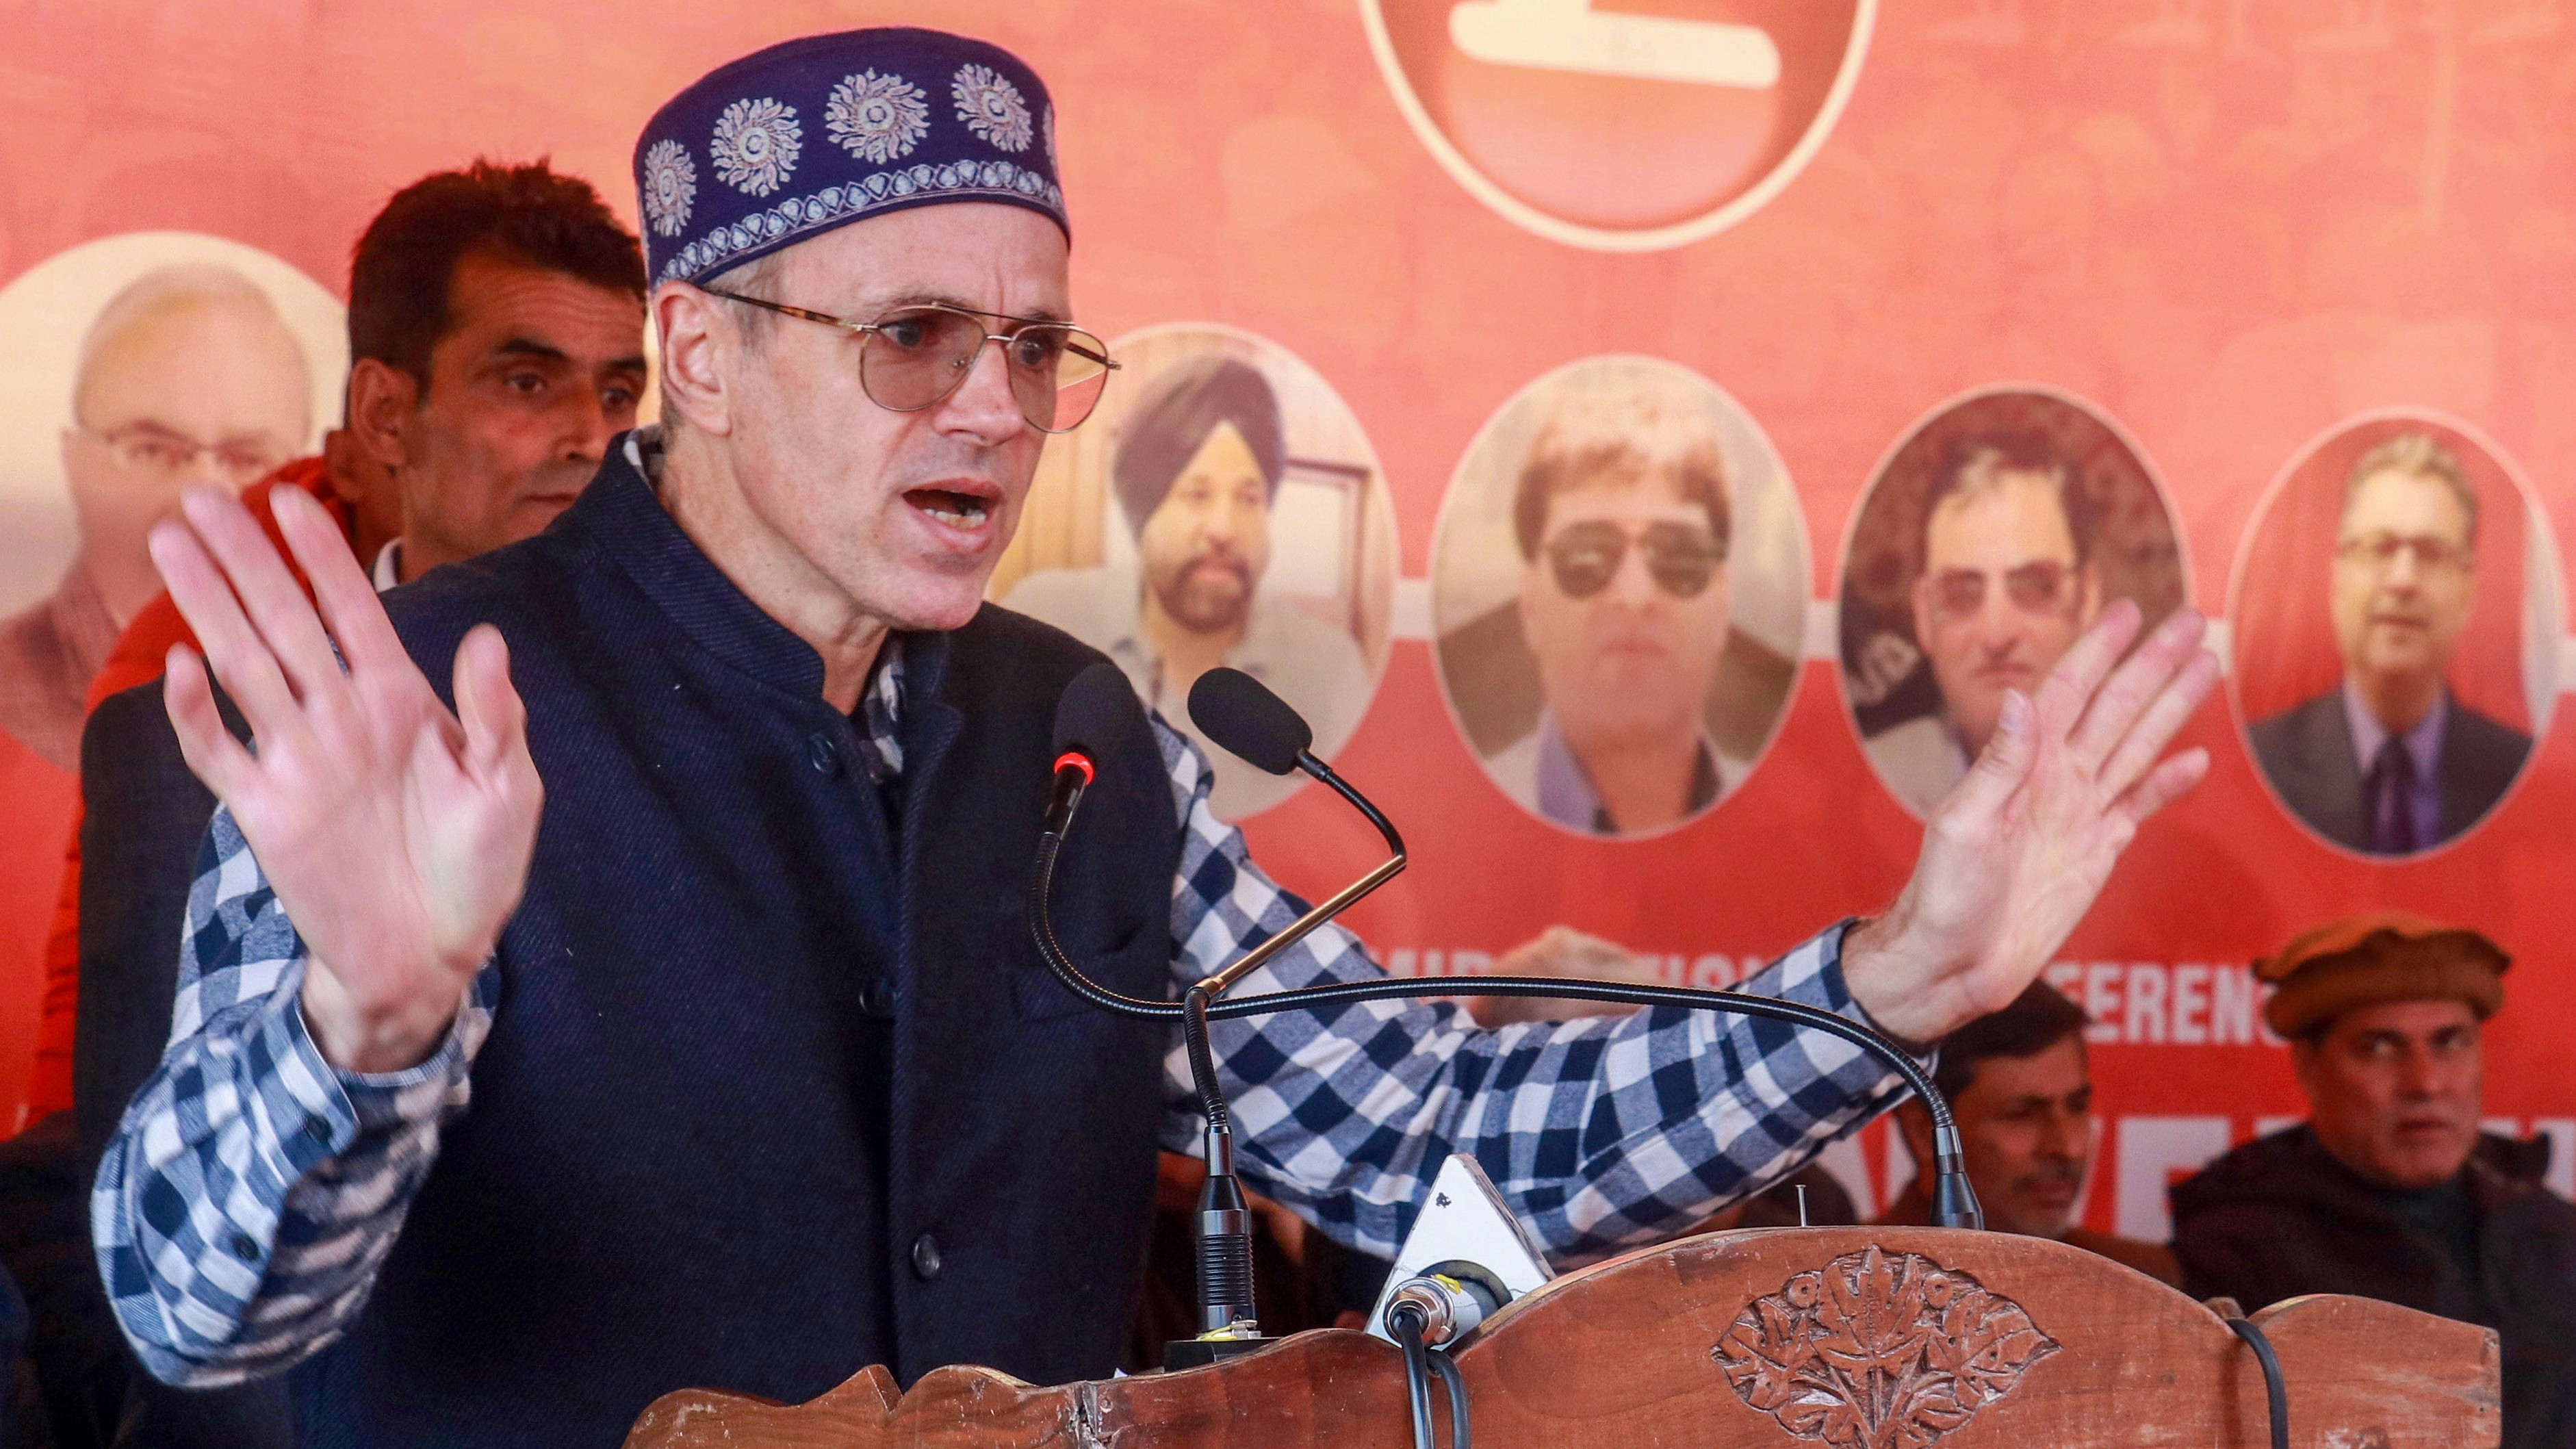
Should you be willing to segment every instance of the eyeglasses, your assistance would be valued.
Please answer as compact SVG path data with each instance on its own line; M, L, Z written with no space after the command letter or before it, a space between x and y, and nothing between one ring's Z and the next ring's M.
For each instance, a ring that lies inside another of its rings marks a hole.
M2471 547L2433 536L2408 536L2377 532L2339 541L2336 553L2341 560L2385 574L2401 554L2410 555L2418 574L2467 572L2474 564Z
M1647 570L1657 587L1676 598L1690 599L1705 591L1725 557L1728 539L1710 529L1672 521L1655 522L1635 531L1604 519L1569 524L1548 540L1544 550L1557 589L1571 599L1586 600L1609 588L1634 541L1641 545Z
M74 430L104 445L121 468L134 473L176 481L194 473L201 458L211 458L216 471L239 489L265 476L286 461L281 450L248 440L205 443L155 424L142 423L103 433L80 426Z
M2074 601L2075 570L2063 562L2042 560L2024 564L2001 572L2004 595L2016 609L2033 614L2058 614L2070 611ZM1966 569L1943 569L1930 578L1931 611L1942 621L1955 622L1971 618L1984 609L1990 573Z
M927 410L950 396L966 381L986 343L1002 342L1011 391L1030 425L1048 433L1068 433L1091 415L1105 389L1108 373L1120 367L1099 338L1070 324L1030 320L934 304L901 307L867 323L763 299L709 289L714 296L837 328L861 338L859 373L863 391L880 406L899 413ZM987 322L1012 324L1006 332L988 332Z

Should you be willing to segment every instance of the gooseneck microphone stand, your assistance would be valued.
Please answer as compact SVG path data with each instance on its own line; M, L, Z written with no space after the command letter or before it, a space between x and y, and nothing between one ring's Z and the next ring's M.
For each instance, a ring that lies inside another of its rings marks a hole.
M1062 948L1053 928L1050 900L1054 866L1093 768L1086 757L1077 769L1059 761L1055 796L1036 850L1027 898L1029 924L1044 960L1068 989L1098 1007L1128 1017L1180 1022L1196 1092L1208 1119L1208 1185L1201 1195L1201 1342L1249 1348L1258 1344L1249 1262L1249 1218L1234 1174L1231 1121L1207 1039L1207 1022L1380 1000L1476 996L1577 999L1620 1005L1708 1011L1771 1020L1836 1036L1886 1063L1921 1099L1932 1121L1935 1150L1932 1214L1936 1227L1981 1229L1983 1219L1966 1175L1958 1132L1948 1102L1916 1059L1881 1033L1835 1013L1781 999L1680 987L1543 977L1485 976L1466 981L1380 977L1225 999L1224 991L1405 868L1402 839L1382 813L1311 753L1306 723L1264 686L1237 671L1220 667L1205 674L1191 696L1191 717L1212 741L1275 775L1299 769L1333 789L1374 824L1388 843L1390 859L1173 1001L1130 997L1088 979ZM1105 690L1111 686L1138 728L1143 723L1131 689L1113 665L1095 665L1068 687L1059 715L1058 740L1066 738L1066 715L1109 716ZM1202 1363L1228 1351L1221 1346L1196 1357Z

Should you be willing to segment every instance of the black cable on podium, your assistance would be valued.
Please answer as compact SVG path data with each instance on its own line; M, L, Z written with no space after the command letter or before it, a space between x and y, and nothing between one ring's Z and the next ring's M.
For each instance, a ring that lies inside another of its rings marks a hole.
M1311 733L1303 719L1258 682L1231 668L1210 669L1191 690L1191 717L1212 741L1275 775L1299 769L1333 789L1374 824L1389 845L1390 859L1172 1002L1127 996L1087 979L1062 948L1052 926L1050 898L1054 866L1075 811L1097 765L1143 726L1142 711L1122 673L1104 662L1079 674L1061 700L1056 723L1057 764L1054 791L1033 866L1027 904L1031 930L1049 967L1075 994L1118 1015L1181 1022L1196 1091L1208 1116L1208 1181L1200 1202L1202 1343L1209 1344L1198 1363L1258 1342L1249 1268L1249 1219L1233 1169L1232 1127L1207 1040L1207 1022L1374 1000L1472 995L1582 999L1620 1005L1676 1007L1768 1019L1837 1036L1886 1062L1922 1100L1932 1121L1935 1144L1933 1218L1938 1227L1982 1228L1982 1217L1965 1174L1958 1133L1946 1100L1914 1057L1870 1027L1821 1009L1773 998L1673 987L1538 977L1477 977L1469 986L1455 980L1375 978L1234 998L1222 996L1229 987L1405 868L1403 840L1383 814L1310 752Z

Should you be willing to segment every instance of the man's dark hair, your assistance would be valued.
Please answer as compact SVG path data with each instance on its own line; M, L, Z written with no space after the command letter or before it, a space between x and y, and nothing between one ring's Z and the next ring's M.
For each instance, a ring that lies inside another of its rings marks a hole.
M1591 378L1563 389L1530 447L1515 486L1513 513L1515 538L1524 561L1535 563L1544 538L1550 502L1557 493L1606 484L1630 485L1649 480L1668 481L1682 502L1702 508L1723 558L1732 536L1725 458L1717 432L1702 399L1685 384L1666 376L1623 373Z
M1962 437L1949 444L1921 500L1917 541L1927 545L1932 516L1946 499L1991 487L2006 473L2034 474L2050 479L2073 544L2077 567L2091 560L2102 509L2083 472L2072 464L2052 441L2035 433L1991 432Z
M351 360L374 359L407 372L426 395L433 349L451 331L450 296L453 275L464 258L478 256L560 273L597 287L629 293L641 301L648 287L640 241L616 220L593 187L581 178L553 172L545 158L519 166L479 159L464 169L431 174L397 192L369 224L353 249L348 324Z
M2008 1006L1955 1031L1941 1042L1934 1082L1945 1098L1955 1098L1971 1086L1978 1063L1995 1058L2026 1059L2084 1031L2091 1023L2085 1011L2043 981L2035 981Z

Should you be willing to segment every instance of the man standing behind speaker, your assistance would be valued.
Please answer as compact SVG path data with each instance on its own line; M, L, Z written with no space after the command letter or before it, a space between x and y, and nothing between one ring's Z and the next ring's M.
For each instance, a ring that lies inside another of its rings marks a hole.
M2533 743L2527 735L2462 705L2451 693L2445 675L2472 614L2477 591L2478 500L2455 453L2427 433L2409 432L2391 438L2363 455L2347 477L2332 568L2331 616L2345 674L2339 688L2252 725L2249 735L2262 771L2283 800L2307 825L2340 845L2377 855L2405 855L2432 848L2462 833L2496 805L2520 771Z
M1026 928L1021 889L1040 831L1058 697L1099 652L982 598L1026 499L1046 436L1087 418L1114 360L1073 318L1051 99L1032 69L998 47L922 29L875 29L789 41L712 72L656 113L636 153L663 354L664 431L630 433L554 529L379 600L319 512L284 496L278 516L319 607L232 501L197 495L154 553L259 748L224 732L203 670L173 668L168 705L191 762L222 800L190 906L173 1043L101 1164L92 1230L122 1325L155 1374L177 1383L287 1374L309 1445L611 1443L658 1394L696 1383L802 1402L878 1362L907 1384L943 1362L983 1362L1037 1383L1105 1375L1118 1359L1161 1146L1198 1150L1197 1100L1158 1023L1096 1017L1048 972ZM1690 1221L1794 1166L1892 1100L1903 1080L1839 1040L1678 1011L1485 1033L1447 1004L1223 1022L1211 1033L1247 1183L1348 1245L1391 1255L1450 1151L1473 1153L1554 1253L1593 1257ZM1826 930L1738 988L1800 1000L1925 1042L2019 994L2087 908L2142 821L2203 777L2207 754L2162 752L2217 677L2195 614L2173 618L2116 668L2139 618L2124 605L2004 718L1994 743L1932 823L1914 877L1882 916ZM1208 808L1205 760L1166 725L1104 760L1056 872L1056 932L1095 981L1160 998L1285 927L1297 909ZM1240 983L1249 994L1377 974L1352 936L1327 927Z
M422 178L393 195L360 237L351 257L347 415L321 458L297 463L255 487L245 501L264 517L284 491L320 497L379 589L538 532L591 480L608 439L632 425L644 386L641 248L585 181L535 165L478 164ZM163 703L162 661L192 635L166 594L147 605L117 642L82 739L84 819L65 873L72 901L48 963L48 1008L38 1074L39 1102L76 1108L80 1161L93 1165L167 1042L177 981L169 947L214 799L188 771ZM289 1442L283 1394L275 1384L182 1395L145 1382L126 1406L119 1445L245 1448Z

